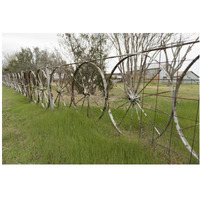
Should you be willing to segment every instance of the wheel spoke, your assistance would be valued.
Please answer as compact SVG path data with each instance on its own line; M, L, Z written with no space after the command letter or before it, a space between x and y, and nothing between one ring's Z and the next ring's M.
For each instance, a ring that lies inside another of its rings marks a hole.
M56 79L55 82L57 89L59 86L58 80L59 81L60 80Z
M116 85L116 87L120 88L123 92L124 90L124 89L118 85L113 81L111 80L114 85Z
M66 86L70 83L68 81L64 84L63 85L61 88L62 90L66 87L68 87Z
M56 103L57 99L59 95L59 94L58 92L55 100L54 103Z
M82 85L77 81L78 84L84 88L86 88L84 82L82 78L82 84L84 85ZM83 78L84 77L81 72L81 69L80 71L80 76ZM75 78L75 80L76 80L76 79Z
M60 94L57 96L59 96L58 99L58 107L59 109L60 99Z
M139 124L140 128L140 133L142 133L142 124L139 114L138 109L136 104L135 106L136 112Z
M46 108L48 105L48 100L46 92L44 90L44 104Z
M62 101L63 101L63 105L66 106L66 105L63 95L61 95Z
M150 80L138 93L137 95L139 95L151 82L160 72L162 70L160 69Z
M93 80L95 73L95 68L92 73L91 78L89 83L88 88L90 88L93 81Z
M101 111L103 111L99 104L98 103L95 99L96 98L90 98L98 107ZM94 96L93 95L93 97L94 97Z
M142 108L139 104L138 102L137 104L138 106L147 118L150 123L158 134L159 136L160 134L160 133L157 128L156 128L151 120Z
M84 96L83 102L81 108L81 113L84 105L85 99L87 97Z
M44 98L44 91L42 91L42 96L41 101L43 104Z
M74 78L74 79L84 90L85 87L81 84ZM84 84L84 83L83 82L83 84Z
M137 105L135 107L138 120L140 125L141 125L141 120L140 119L138 110Z
M63 79L62 77L61 79L61 87L63 85L65 80L67 80L65 78L65 74L63 74ZM61 78L62 76L62 75L61 73Z
M120 68L119 66L118 68L122 76L123 81L124 79L124 84L126 82L128 86L128 82L126 78L126 77Z
M87 117L89 117L89 111L90 107L89 98L87 95L87 100L88 104L87 109Z
M122 118L120 122L117 126L120 126L122 122L129 110L132 104L130 103L129 107L128 108Z
M41 100L40 101L43 108L44 108L44 102L43 104L44 95L42 91Z
M92 110L92 106L91 108L89 100L91 99L88 95L87 101L88 99L88 109L89 107L88 111L90 110L91 113L94 119L94 114ZM88 114L89 114L90 113L88 113ZM89 118L89 115L88 116Z
M112 111L111 110L112 113L124 105L130 102L128 101L124 103L119 106Z
M85 99L85 96L82 97L82 98L78 100L75 104L77 105L84 97Z
M132 105L131 108L131 116L130 125L129 134L131 134L132 126L133 121L133 117L134 105L130 104Z

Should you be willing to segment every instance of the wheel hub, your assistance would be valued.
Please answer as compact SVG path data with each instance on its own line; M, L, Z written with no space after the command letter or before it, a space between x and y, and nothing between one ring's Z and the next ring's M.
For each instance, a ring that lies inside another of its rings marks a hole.
M136 96L132 94L130 95L129 96L128 100L134 105L140 101L140 96L137 96L136 94Z
M58 88L57 92L60 94L64 92L64 90L62 88Z
M85 96L90 96L90 93L89 92L85 87L83 93Z

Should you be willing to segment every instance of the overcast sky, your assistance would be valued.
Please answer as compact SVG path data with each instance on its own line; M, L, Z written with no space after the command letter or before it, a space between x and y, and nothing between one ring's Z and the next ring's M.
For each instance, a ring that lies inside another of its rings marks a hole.
M2 42L2 49L3 53L11 53L21 49L21 47L35 47L37 46L42 48L42 49L46 48L51 49L53 49L53 47L57 47L58 49L59 45L57 40L58 38L57 33L3 33Z
M3 33L2 36L2 53L12 53L18 51L22 47L39 47L43 49L46 48L52 51L54 47L59 48L58 38L57 33ZM194 59L199 53L200 46L199 44L195 44L192 50L188 55L187 59ZM117 62L119 60L115 59L111 60L113 59L107 61L108 67L108 71L112 71L111 70ZM197 74L200 75L199 70L199 61L192 66L190 70L191 70ZM183 67L181 70L185 69ZM110 54L113 55L113 53Z

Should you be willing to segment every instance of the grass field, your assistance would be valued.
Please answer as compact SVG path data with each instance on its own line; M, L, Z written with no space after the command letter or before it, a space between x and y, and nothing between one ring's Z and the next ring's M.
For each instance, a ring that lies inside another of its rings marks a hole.
M171 154L171 161L169 161L169 156L167 151L154 145L144 140L138 137L138 126L135 127L136 131L132 135L126 134L118 136L116 129L113 126L107 114L100 120L94 120L87 118L84 112L75 112L74 108L68 109L61 109L52 111L43 109L38 105L32 103L28 103L27 98L10 89L3 86L2 104L3 112L2 159L3 164L151 164L178 163L188 163L189 160L175 154ZM188 154L185 149L179 138L173 136L172 147L184 154ZM190 110L195 110L195 105L185 101L185 105L179 102L179 113L188 116L194 117L191 112L186 110L182 111L181 107L190 106ZM164 145L168 138L169 134L167 134L158 141ZM189 88L190 95L196 95L197 87L191 86L186 87L194 87L193 90ZM160 127L166 121L159 116L159 118ZM153 132L151 128L144 128L145 133ZM198 144L193 147L198 152L199 145ZM153 97L149 97L148 103L153 101ZM164 105L165 99L163 101L160 106ZM187 133L192 135L193 130ZM164 106L164 107L169 110L168 106ZM199 134L197 133L196 140ZM187 123L183 121L181 123ZM151 115L150 111L148 114Z
M140 94L141 97L146 95L148 97L143 98L143 108L148 116L148 118L143 115L139 113L142 119L142 123L143 133L150 141L152 137L152 134L155 139L157 133L156 132L150 123L149 119L151 120L159 131L162 132L167 123L170 117L165 114L171 114L172 102L170 88L165 84L160 83L158 90L158 93L164 93L156 97L156 95L148 96L150 94L157 94L157 83L150 83L143 93ZM199 128L198 124L199 120L198 109L199 89L199 85L182 84L179 90L176 108L180 126L185 137L190 145L195 150L198 155L199 152ZM165 146L169 145L176 151L190 158L190 152L186 149L181 140L179 136L175 126L172 119L171 124L167 129L163 136L156 140L156 142ZM124 86L119 83L119 87L115 87L110 93L111 97L111 101L110 106L113 110L121 104L121 105L127 101L122 90L119 88ZM129 132L130 127L131 111L129 111L121 124L121 130ZM125 112L128 108L129 104L126 104L123 108L118 110L114 112L113 116L117 124L121 119ZM140 129L138 118L135 111L133 114L133 133ZM159 109L155 115L155 108ZM187 98L185 99L179 99L181 98ZM196 126L196 131L195 128L195 124Z

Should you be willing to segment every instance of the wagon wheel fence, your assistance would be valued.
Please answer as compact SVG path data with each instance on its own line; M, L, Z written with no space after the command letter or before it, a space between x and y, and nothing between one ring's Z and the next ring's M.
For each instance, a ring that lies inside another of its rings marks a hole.
M102 118L107 112L114 127L119 135L124 134L130 136L135 135L151 143L155 147L159 147L163 149L171 164L177 161L171 157L183 158L186 163L199 163L199 98L198 91L191 93L185 89L184 79L193 65L199 62L199 55L192 59L188 60L184 58L180 58L176 60L172 59L171 64L174 62L181 63L186 66L183 72L176 71L176 78L172 77L166 69L167 62L162 60L163 52L167 49L172 49L178 46L184 46L200 42L198 41L191 42L179 43L166 46L157 47L133 54L118 56L112 56L105 59L110 59L119 58L119 60L112 69L108 77L104 73L94 60L85 61L81 63L71 63L58 67L56 67L51 70L47 67L33 71L26 71L15 73L3 74L2 81L4 85L13 89L19 93L27 97L28 101L36 104L40 104L44 109L73 109L77 112L83 112L86 116L96 120ZM146 62L137 62L133 65L123 64L121 63L127 63L128 59L136 57L141 60ZM195 80L188 78L188 83L194 84L198 84L200 80ZM152 63L158 67L150 74ZM156 56L148 56L151 51ZM161 78L161 73L164 74L165 79Z

